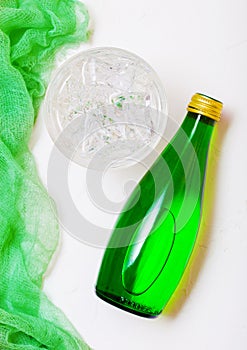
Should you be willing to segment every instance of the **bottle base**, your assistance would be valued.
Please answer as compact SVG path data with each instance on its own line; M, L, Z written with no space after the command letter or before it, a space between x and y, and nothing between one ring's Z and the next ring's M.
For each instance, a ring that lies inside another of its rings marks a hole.
M152 319L157 317L161 312L154 312L153 309L141 306L141 305L126 299L126 298L122 297L118 297L112 294L107 292L103 292L96 288L96 295L100 298L106 302L110 303L110 304L130 313L146 318L148 318Z

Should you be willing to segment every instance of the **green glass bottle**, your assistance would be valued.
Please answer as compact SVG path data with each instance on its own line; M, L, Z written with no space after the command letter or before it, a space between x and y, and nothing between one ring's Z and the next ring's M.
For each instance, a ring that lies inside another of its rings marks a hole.
M124 207L118 219L105 252L101 266L96 287L96 292L99 297L108 302L130 312L146 317L155 317L161 313L177 286L183 274L193 249L197 235L200 221L204 178L210 141L215 122L219 121L222 108L222 103L205 95L196 93L187 107L188 112L181 126L174 137L136 187Z

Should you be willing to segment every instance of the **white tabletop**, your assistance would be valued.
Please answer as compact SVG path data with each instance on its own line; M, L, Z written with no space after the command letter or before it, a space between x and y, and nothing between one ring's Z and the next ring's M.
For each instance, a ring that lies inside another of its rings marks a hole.
M114 46L129 50L144 58L156 70L166 89L170 115L180 123L185 116L187 103L195 92L201 92L224 101L224 114L218 125L211 149L205 191L204 212L200 235L200 241L189 272L189 279L177 292L177 297L169 310L156 319L150 320L135 316L110 305L97 298L94 290L98 272L104 250L81 243L61 229L61 245L45 281L44 289L53 302L65 312L85 340L96 350L143 350L156 349L182 350L234 349L243 350L247 348L247 212L246 160L247 142L247 4L246 0L209 0L204 2L192 0L183 1L173 0L127 0L123 1L109 0L85 0L91 15L94 32L90 42L81 46L81 50L100 46ZM80 211L103 226L112 225L111 218L90 202L86 187L86 169L71 164L69 176L71 195ZM32 146L42 180L46 184L49 159L52 146L41 115L34 130ZM124 183L130 179L138 179L144 170L139 166L108 176L104 189L110 200L125 200Z

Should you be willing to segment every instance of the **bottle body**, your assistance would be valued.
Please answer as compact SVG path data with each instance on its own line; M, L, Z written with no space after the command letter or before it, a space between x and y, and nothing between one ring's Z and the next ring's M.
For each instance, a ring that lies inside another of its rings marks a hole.
M99 297L120 308L145 317L155 317L161 313L177 286L182 276L194 246L199 226L201 213L201 204L208 149L215 121L198 113L188 112L182 125L175 136L141 180L139 184L132 193L119 217L104 255L96 287L96 292Z

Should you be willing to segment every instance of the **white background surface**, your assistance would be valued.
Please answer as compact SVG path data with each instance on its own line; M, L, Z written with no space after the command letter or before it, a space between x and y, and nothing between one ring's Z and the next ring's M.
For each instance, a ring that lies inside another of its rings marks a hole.
M170 114L180 123L184 117L186 106L192 94L199 91L224 101L224 116L218 125L211 152L205 195L204 218L200 235L200 241L191 267L188 281L177 290L179 297L169 310L154 320L147 320L127 313L107 304L96 297L94 290L103 250L80 243L62 231L61 247L46 279L44 289L55 304L62 308L87 342L96 350L148 349L191 350L221 349L228 350L235 349L242 350L247 349L247 189L246 183L247 171L246 161L247 139L247 0L211 0L205 1L149 0L86 0L91 16L94 33L90 43L83 45L82 49L100 46L115 46L129 50L143 57L158 73L166 89ZM41 116L38 121L34 133L33 150L42 180L46 182L47 166L52 145ZM123 171L105 190L112 199L124 199L123 182L131 177L138 178L143 170L137 167L137 170ZM76 200L82 208L86 206L85 169L74 166L70 181L78 188Z

